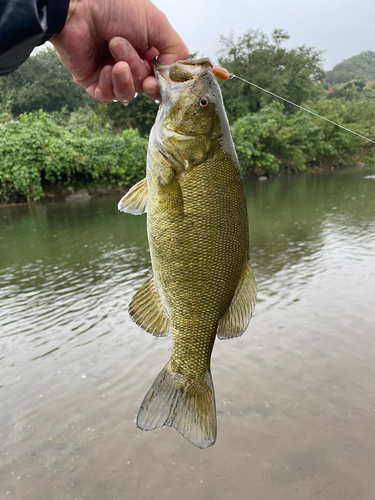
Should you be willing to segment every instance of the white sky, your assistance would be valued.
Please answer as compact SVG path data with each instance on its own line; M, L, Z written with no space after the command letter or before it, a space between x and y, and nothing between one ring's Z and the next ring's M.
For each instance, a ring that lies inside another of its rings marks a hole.
M295 47L303 45L315 47L319 50L325 50L324 59L324 68L328 70L341 61L366 50L375 51L375 0L224 0L154 0L154 4L166 14L170 22L188 46L190 52L199 51L200 56L208 56L215 62L219 46L219 35L228 36L233 29L235 38L250 28L259 29L269 35L276 28L282 28L290 34L289 47Z

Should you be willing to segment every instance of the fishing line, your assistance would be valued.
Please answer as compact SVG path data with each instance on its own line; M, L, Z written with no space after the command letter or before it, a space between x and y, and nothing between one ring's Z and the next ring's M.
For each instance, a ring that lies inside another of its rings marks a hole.
M236 78L265 92L292 105L297 107L302 110L311 114L336 126L361 138L374 144L375 144L375 141L372 140L343 126L324 117L319 115L316 113L310 110L292 102L265 89L257 85L238 76L230 72L229 78L231 79Z

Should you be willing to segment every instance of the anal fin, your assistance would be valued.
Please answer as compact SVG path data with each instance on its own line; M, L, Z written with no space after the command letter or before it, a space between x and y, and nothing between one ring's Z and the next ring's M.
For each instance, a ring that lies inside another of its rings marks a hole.
M134 295L129 306L129 313L133 321L143 329L155 336L166 336L170 329L170 324L169 319L163 308L160 296L155 285L153 276L151 276Z
M142 214L146 212L147 199L148 193L146 177L132 187L123 197L118 204L118 210L124 212L136 215Z
M244 267L236 290L231 303L228 309L219 322L217 330L217 335L219 339L227 339L241 336L248 326L254 310L256 302L256 285L249 262L248 261Z

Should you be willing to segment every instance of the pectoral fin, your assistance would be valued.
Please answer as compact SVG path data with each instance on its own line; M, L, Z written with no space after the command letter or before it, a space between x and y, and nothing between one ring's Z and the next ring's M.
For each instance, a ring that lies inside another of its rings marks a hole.
M118 210L124 212L136 215L142 214L146 212L147 198L148 192L146 178L144 178L132 187L123 197L118 204Z
M256 301L256 285L250 264L247 262L244 268L238 285L229 308L219 322L217 330L217 335L219 339L227 339L241 336L248 326L254 310Z
M158 157L157 184L156 194L159 198L159 204L160 210L169 216L179 216L183 214L184 210L182 193L180 185L177 179L176 174L169 161L163 156L159 154Z
M135 323L148 332L155 336L165 336L168 334L170 327L169 319L163 308L160 297L155 285L153 276L151 276L142 286L134 296L129 306L129 314Z

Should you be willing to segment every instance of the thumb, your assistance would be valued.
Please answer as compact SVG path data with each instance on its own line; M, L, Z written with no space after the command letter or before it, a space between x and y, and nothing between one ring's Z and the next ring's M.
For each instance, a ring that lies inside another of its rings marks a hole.
M181 38L170 24L166 16L160 11L153 13L153 17L149 19L149 32L150 36L149 41L150 45L156 48L159 53L158 59L162 65L167 65L171 64L179 60L183 60L188 58L189 52L187 47Z

